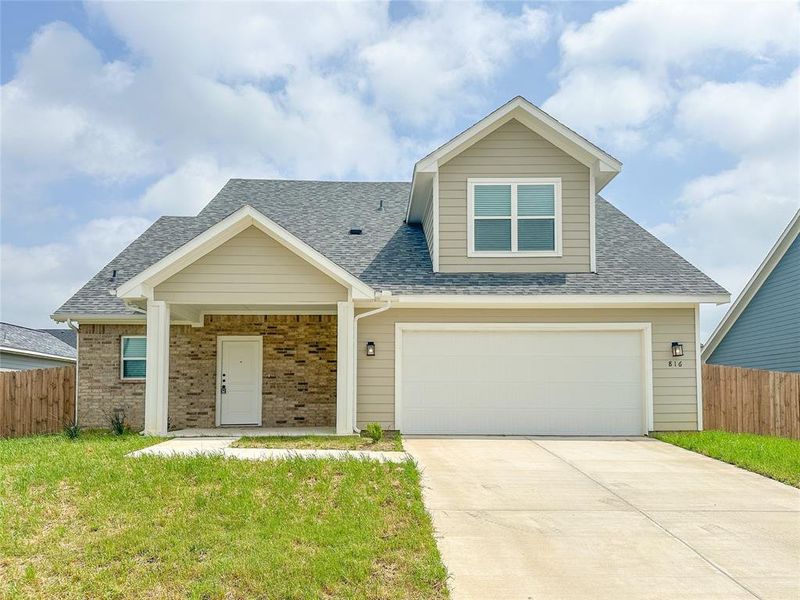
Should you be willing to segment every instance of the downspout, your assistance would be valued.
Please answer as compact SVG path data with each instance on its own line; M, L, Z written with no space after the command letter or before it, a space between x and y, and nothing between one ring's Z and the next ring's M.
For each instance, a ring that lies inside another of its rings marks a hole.
M79 328L69 317L66 321L69 328L76 332L76 350L77 358L75 368L76 368L75 379L75 398L74 421L74 425L78 425L78 409L79 387L79 372L80 350L79 351L80 341Z
M354 317L353 332L353 342L352 346L353 352L353 409L352 426L355 433L361 433L357 426L357 387L358 365L358 321L362 318L375 315L388 310L391 306L391 301L387 299L385 304L378 308L359 314ZM390 294L386 292L381 292L381 296L385 297Z

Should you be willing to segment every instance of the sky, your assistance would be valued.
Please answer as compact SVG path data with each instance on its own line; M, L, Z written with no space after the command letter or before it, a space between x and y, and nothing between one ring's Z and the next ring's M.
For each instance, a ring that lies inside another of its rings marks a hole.
M0 3L2 57L0 76L0 319L32 327L53 327L49 315L160 215L193 215L232 177L408 181L415 161L518 94L525 97L624 162L623 170L602 195L734 294L738 294L800 205L800 6L797 2L427 3L301 3L5 2ZM701 309L703 340L725 312L726 306Z

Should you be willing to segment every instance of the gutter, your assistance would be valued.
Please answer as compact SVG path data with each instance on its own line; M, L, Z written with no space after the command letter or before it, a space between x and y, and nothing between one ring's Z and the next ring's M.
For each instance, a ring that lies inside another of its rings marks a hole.
M391 309L392 303L390 299L391 292L382 291L378 297L385 298L385 304L378 308L354 316L353 325L352 363L353 381L353 406L352 427L354 432L361 433L357 426L357 386L358 364L358 322L361 318L373 316Z

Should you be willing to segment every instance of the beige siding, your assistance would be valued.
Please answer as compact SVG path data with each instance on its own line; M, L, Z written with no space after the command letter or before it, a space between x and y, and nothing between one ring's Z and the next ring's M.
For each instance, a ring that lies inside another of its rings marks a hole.
M654 430L696 430L696 383L694 313L692 308L660 309L550 309L528 310L422 309L394 309L359 321L357 349L363 349L367 341L376 342L376 357L368 357L359 352L357 386L359 427L374 420L389 428L394 428L394 325L398 322L648 322L652 324ZM685 350L684 367L670 369L667 364L671 357L671 341L682 341Z
M305 302L310 303L328 303L347 299L347 292L344 287L256 228L250 227L163 282L155 288L155 298L172 302L196 303L200 301L217 304L235 303L256 304Z
M517 121L513 119L443 165L439 169L440 271L445 272L479 271L532 272L586 272L590 269L589 209L589 169ZM504 177L558 177L562 178L563 252L562 257L534 258L512 257L490 258L467 258L467 178L472 177Z
M434 233L433 214L433 205L432 201L429 201L423 216L422 226L425 234L427 245L431 259L433 256Z

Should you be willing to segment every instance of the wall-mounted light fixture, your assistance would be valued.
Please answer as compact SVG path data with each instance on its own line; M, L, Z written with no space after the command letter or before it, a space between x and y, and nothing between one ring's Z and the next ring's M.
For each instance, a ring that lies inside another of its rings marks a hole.
M366 344L366 355L369 356L375 356L376 352L376 347L374 342L369 340Z
M671 348L673 357L681 357L684 355L684 351L682 343L678 342L672 342Z

